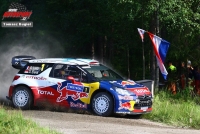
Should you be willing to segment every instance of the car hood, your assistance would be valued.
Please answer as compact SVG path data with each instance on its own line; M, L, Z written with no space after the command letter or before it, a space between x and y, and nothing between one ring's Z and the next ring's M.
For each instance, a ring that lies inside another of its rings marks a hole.
M146 94L147 95L151 95L151 93L149 89L145 86L137 83L131 80L123 81L125 80L120 80L116 81L101 81L106 84L110 84L112 88L121 88L129 91L134 94L138 96Z

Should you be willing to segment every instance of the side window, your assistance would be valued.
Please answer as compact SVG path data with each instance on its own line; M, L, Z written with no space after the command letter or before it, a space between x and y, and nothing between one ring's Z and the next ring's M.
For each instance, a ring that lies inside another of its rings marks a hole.
M64 71L64 69L66 65L62 64L58 64L54 65L54 66L51 71L49 77L57 78L62 79L66 79Z
M41 73L47 69L48 68L53 66L51 64L41 63L28 63L24 68L19 71L20 74L26 74L33 75L37 75Z
M74 78L77 82L81 82L81 69L80 71L77 67L73 66L68 66L70 67L66 68L66 71L68 75L69 76L75 77Z
M67 79L68 76L72 76L77 82L87 82L87 75L80 70L80 69L75 66L68 65L62 64L59 64L55 65L50 74L50 77L62 79Z

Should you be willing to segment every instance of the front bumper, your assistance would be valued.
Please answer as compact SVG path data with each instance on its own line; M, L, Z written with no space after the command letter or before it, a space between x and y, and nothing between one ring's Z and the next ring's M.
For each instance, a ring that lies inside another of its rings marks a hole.
M116 101L115 113L126 114L130 114L134 115L141 114L150 113L152 110L152 104L153 106L152 98L151 96L143 97L139 96L135 99L133 100L132 101L130 96L126 97L125 96L123 97L120 96L118 100L119 101ZM132 98L134 98L133 96Z
M149 108L145 107L141 107L140 109L136 109L132 110L126 109L119 110L114 113L119 114L125 114L134 115L143 114L150 113L152 111L152 107L147 107Z

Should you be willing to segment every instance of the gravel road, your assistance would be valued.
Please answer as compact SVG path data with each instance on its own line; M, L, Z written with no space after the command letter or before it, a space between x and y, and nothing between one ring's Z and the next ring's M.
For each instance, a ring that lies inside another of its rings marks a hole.
M133 116L125 117L115 116L117 117L101 117L93 115L85 114L70 113L62 112L53 112L49 111L33 110L29 110L27 111L23 111L23 115L28 118L30 118L42 126L48 127L64 134L191 134L189 133L196 134L200 134L200 130L196 130L181 128L177 128L159 123L152 122L144 119L137 119Z

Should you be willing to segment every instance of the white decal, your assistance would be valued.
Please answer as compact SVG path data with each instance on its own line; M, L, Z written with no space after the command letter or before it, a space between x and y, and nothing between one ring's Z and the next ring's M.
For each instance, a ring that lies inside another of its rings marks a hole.
M118 95L118 98L121 100L133 100L134 99L133 96L129 96L125 95L125 96Z

